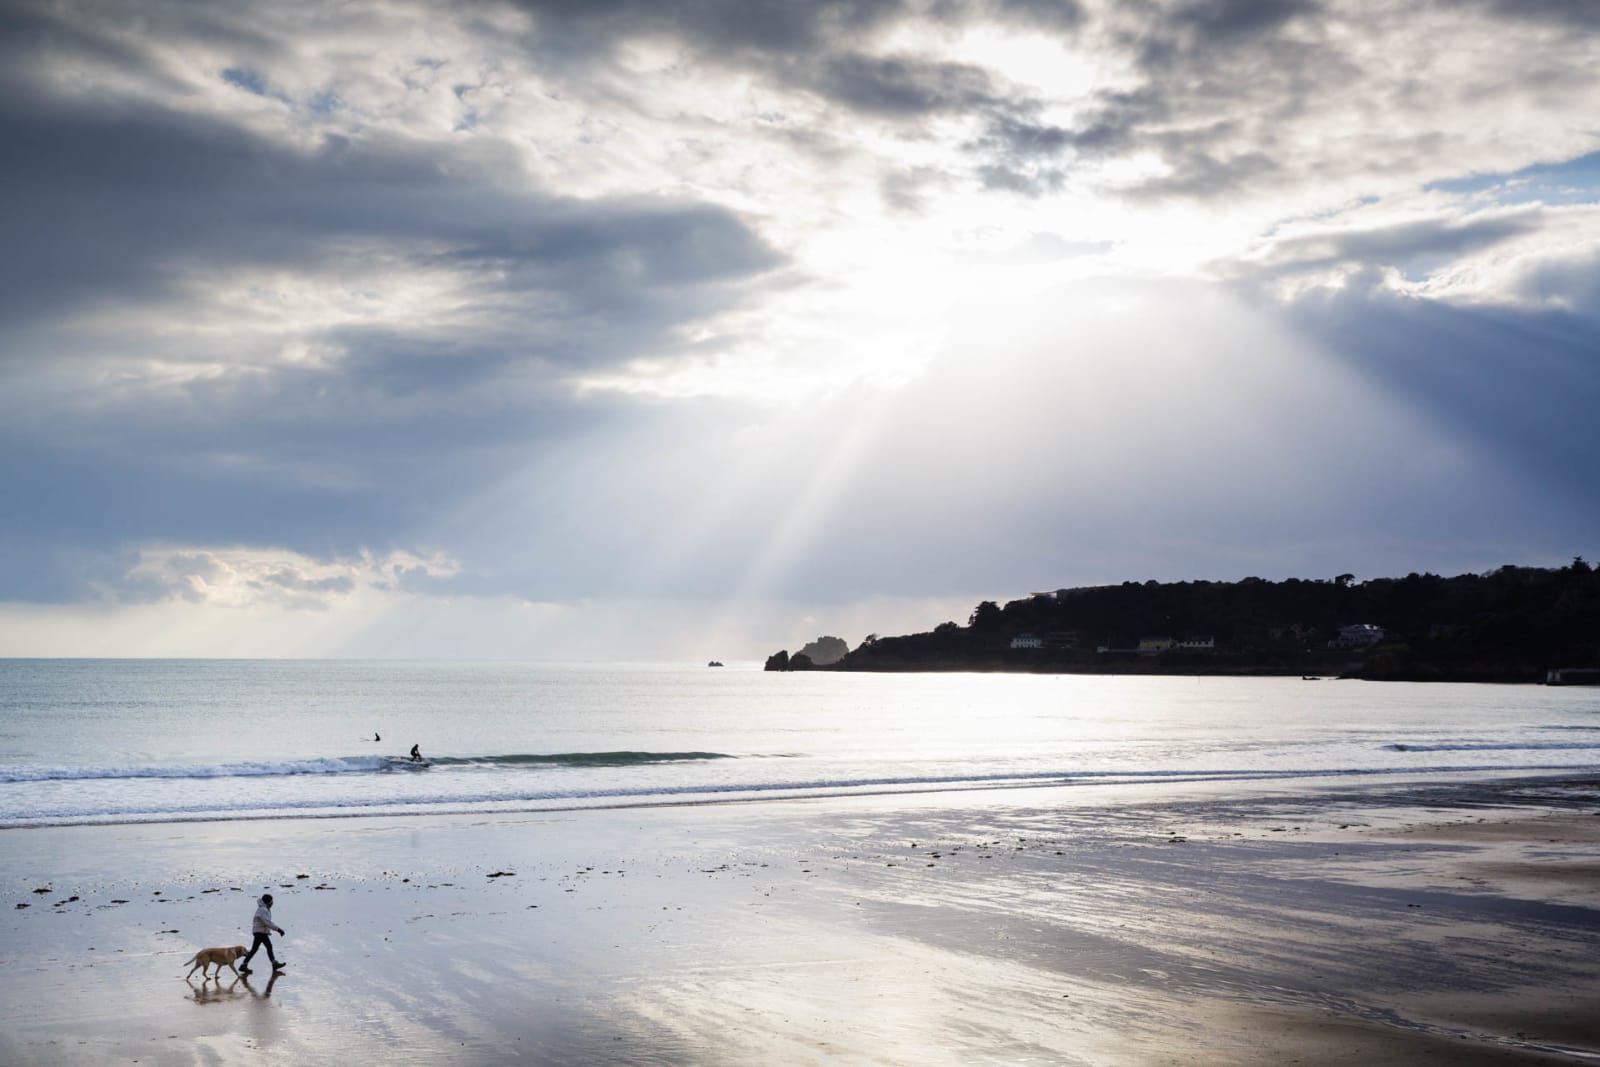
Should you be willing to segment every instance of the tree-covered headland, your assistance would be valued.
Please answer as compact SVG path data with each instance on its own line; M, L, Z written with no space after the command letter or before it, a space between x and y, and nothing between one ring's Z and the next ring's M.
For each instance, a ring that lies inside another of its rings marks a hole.
M1327 579L1156 582L1062 589L1002 603L980 602L963 625L951 620L928 632L892 637L870 636L826 669L802 655L774 654L767 669L822 669L876 671L1001 671L1146 673L1289 674L1401 680L1546 681L1551 670L1600 669L1600 572L1580 557L1563 568L1502 567L1489 573L1444 577L1428 574L1358 580L1350 573Z

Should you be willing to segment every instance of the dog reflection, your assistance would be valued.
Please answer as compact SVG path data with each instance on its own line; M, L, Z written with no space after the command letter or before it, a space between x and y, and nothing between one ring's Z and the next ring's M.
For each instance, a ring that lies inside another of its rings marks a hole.
M235 1000L240 996L241 990L256 999L263 1000L270 997L274 986L281 976L280 972L274 972L262 989L258 991L250 982L248 977L238 976L224 986L220 978L204 979L198 986L190 979L185 979L192 993L185 999L191 999L198 1004L208 1004Z
M185 980L191 990L191 995L185 998L194 1000L198 1004L209 1004L234 999L238 996L237 987L245 981L237 976L225 987L220 979L203 979L198 987L187 976Z

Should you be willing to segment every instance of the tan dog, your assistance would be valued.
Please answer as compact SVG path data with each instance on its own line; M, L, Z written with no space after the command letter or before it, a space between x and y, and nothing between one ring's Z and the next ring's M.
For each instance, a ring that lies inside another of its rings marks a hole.
M216 947L199 950L190 960L184 961L194 965L185 977L190 978L196 969L200 970L203 978L212 977L207 975L206 968L214 963L216 967L215 977L220 978L221 967L228 966L238 976L235 960L247 954L247 947L240 945L228 947Z

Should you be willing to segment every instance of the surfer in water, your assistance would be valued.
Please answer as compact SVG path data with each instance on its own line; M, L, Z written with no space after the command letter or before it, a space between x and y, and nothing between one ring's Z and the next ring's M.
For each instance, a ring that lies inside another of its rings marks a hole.
M375 732L373 740L375 742L381 741L381 736L376 732Z
M419 745L415 744L411 747L410 758L412 762L423 762L423 758L420 752Z

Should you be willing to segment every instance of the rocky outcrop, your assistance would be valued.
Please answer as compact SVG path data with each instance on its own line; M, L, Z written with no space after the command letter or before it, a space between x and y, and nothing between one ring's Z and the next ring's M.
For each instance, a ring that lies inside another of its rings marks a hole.
M849 646L844 640L834 636L820 636L816 639L805 645L798 655L805 655L814 666L830 666L842 660L849 653Z

